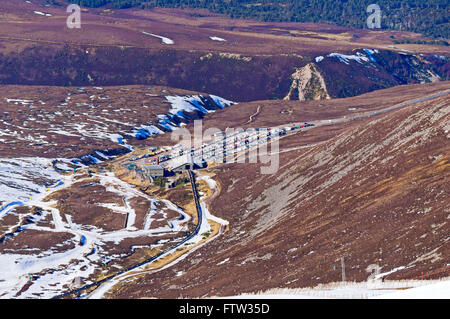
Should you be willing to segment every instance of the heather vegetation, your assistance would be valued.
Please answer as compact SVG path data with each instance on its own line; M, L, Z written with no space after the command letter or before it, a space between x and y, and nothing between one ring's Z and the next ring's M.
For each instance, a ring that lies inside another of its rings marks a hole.
M438 38L449 39L448 0L379 0L375 2L371 0L332 0L328 1L320 0L282 0L278 1L266 0L232 0L228 1L220 0L76 0L75 2L84 6L91 7L109 6L115 8L128 8L132 7L143 8L168 7L173 8L204 8L216 13L225 14L233 18L249 18L264 21L311 22L329 23L347 27L366 28L366 20L368 16L366 9L369 4L376 3L380 6L382 13L381 28L404 31L411 31Z

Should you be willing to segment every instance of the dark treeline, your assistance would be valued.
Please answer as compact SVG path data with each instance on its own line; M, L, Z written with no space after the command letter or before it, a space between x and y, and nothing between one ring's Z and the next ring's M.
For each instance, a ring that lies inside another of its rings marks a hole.
M449 39L449 0L331 0L327 1L321 0L218 0L73 0L69 2L80 4L87 7L99 7L107 5L116 8L128 8L132 7L143 8L165 7L176 8L205 8L215 13L225 14L233 18L249 18L264 21L302 22L314 22L329 23L347 27L366 28L366 20L369 14L365 11L369 4L375 3L379 5L382 11L381 28L386 29L417 32L437 38Z

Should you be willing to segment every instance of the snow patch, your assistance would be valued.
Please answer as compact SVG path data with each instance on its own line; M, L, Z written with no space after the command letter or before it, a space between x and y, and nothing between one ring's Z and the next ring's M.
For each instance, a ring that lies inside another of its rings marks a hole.
M160 38L162 42L162 44L173 45L175 43L172 39L158 35L150 33L149 33L142 31L143 34L149 35L155 37Z
M347 55L336 53L332 53L326 56L329 57L334 57L338 59L339 59L339 61L349 65L349 61L352 60L357 62L361 64L363 64L363 62L369 62L369 58L368 58L364 55L363 54L358 52L356 55Z
M315 62L317 63L321 62L324 58L323 56L319 56L315 58Z
M209 36L210 39L214 41L226 42L228 40L219 37L213 36Z

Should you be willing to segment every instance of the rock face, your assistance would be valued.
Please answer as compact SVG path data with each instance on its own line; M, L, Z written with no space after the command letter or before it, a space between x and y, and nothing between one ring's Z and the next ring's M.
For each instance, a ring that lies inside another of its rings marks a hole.
M168 48L161 49L125 48L110 46L99 47L86 53L87 47L75 45L67 45L63 47L36 45L18 52L0 54L0 84L68 86L103 86L133 84L158 85L213 94L238 102L275 99L308 100L349 97L376 90L404 84L428 82L448 79L450 74L448 70L448 58L407 54L386 50L376 51L359 49L345 54L328 52L322 57L302 56L291 54L260 55L256 54L234 54L219 52L180 50ZM31 67L29 61L34 61Z
M334 98L336 97L340 98L363 94L363 93L399 85L421 83L428 83L448 79L450 74L448 71L448 58L429 55L418 55L410 53L383 50L357 49L346 54L336 53L331 53L323 57L316 57L316 63L325 81L329 95Z
M301 101L308 100L314 100L331 99L327 91L325 82L322 76L313 63L310 63L305 66L296 70L296 72L292 74L292 84L288 94L284 98L284 100L297 100Z

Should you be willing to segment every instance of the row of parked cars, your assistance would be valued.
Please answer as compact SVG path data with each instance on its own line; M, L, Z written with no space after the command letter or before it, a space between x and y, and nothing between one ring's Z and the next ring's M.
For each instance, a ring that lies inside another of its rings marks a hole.
M187 153L194 157L199 157L208 160L213 159L218 154L221 156L227 156L227 151L234 152L238 152L253 147L271 140L273 137L286 135L289 131L293 131L297 129L315 126L312 124L305 122L304 124L300 125L282 128L264 128L262 129L258 128L245 131L242 129L236 131L229 135L227 135L223 132L219 132L214 135L216 140L207 144L203 144L201 148L195 149L190 149L186 150L181 147L176 147L172 151L172 156L175 157L182 156Z

